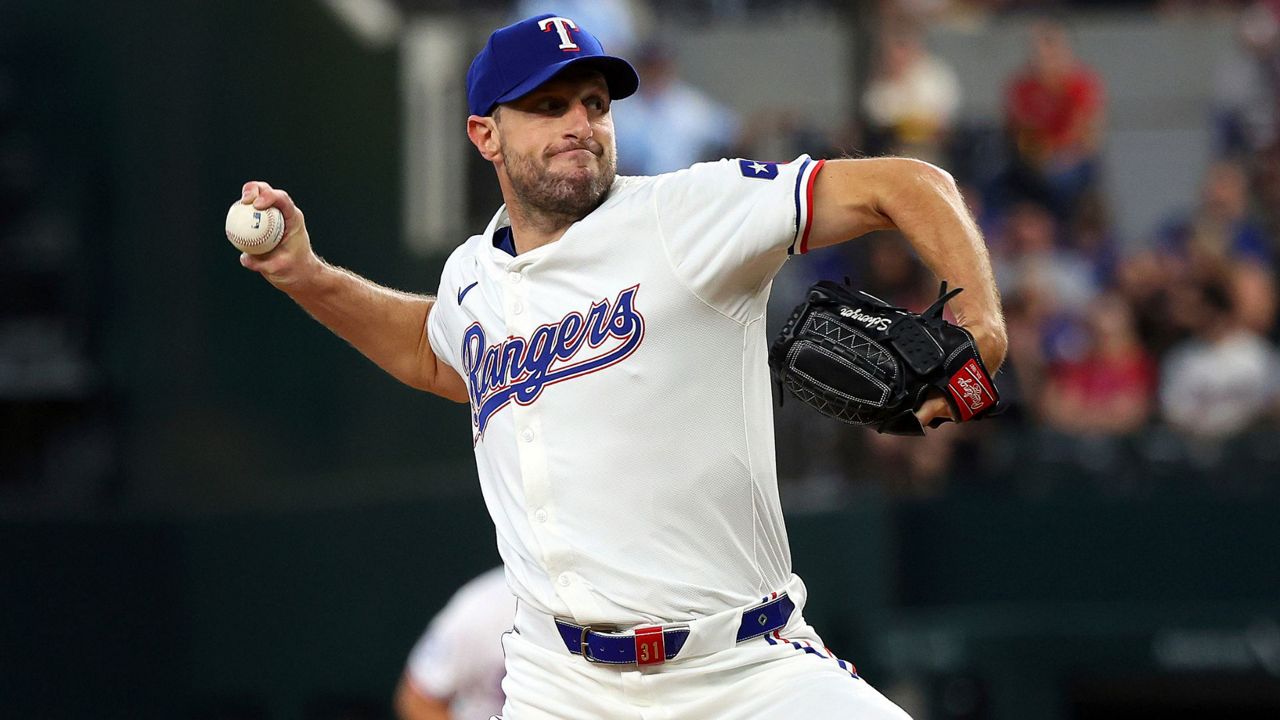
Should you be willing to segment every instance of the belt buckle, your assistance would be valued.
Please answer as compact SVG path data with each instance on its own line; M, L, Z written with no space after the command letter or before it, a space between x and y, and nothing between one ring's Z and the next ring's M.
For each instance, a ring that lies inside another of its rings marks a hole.
M588 635L593 632L603 634L614 634L618 632L619 627L615 625L583 625L581 631L579 644L580 656L591 663L600 663L601 661L596 659L591 655L588 640Z

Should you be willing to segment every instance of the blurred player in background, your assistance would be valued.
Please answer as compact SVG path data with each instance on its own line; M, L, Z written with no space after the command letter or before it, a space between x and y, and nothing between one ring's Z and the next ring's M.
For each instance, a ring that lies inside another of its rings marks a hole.
M737 114L678 76L673 50L654 42L650 42L638 49L636 67L642 79L640 90L628 100L626 111L615 118L615 131L619 152L618 171L625 175L654 175L683 169L695 163L718 158L737 144L742 124Z
M501 712L504 699L501 683L505 672L501 636L512 628L516 602L507 587L502 567L497 567L475 578L458 590L443 610L433 618L426 631L413 648L395 694L395 709L400 720L487 720Z

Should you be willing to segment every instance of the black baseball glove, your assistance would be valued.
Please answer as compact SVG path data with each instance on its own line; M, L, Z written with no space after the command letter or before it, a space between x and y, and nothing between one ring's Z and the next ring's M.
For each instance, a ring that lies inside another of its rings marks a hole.
M914 413L935 388L950 403L954 417L964 422L990 414L999 402L999 395L968 330L942 319L944 304L963 289L948 290L944 280L937 300L921 315L892 306L868 294L830 281L820 281L809 289L806 300L796 308L769 349L769 363L774 379L798 398L828 416L847 423L873 426L878 432L903 435L923 435L924 429ZM939 419L930 424L936 426L946 420Z

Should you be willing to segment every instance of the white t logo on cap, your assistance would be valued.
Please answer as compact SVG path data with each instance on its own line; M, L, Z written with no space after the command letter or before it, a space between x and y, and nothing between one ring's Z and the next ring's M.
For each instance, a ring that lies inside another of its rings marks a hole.
M578 26L570 19L562 17L551 17L539 21L538 26L542 31L547 32L551 26L555 27L561 41L559 48L566 51L577 51L581 49L577 44L573 42L569 34L569 29L578 30Z

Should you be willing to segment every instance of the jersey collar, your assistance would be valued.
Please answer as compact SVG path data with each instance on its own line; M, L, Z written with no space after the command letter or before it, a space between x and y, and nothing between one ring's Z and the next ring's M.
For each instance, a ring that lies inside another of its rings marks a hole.
M487 226L483 234L484 250L493 262L504 267L511 263L519 257L495 246L495 238L503 228L509 229L511 224L505 203L499 208Z
M509 228L511 223L506 204L502 204L498 209L486 227L483 236L484 251L496 265L509 269L514 269L527 265L544 256L565 243L580 225L590 219L591 215L573 224L559 240L527 252L513 255L495 246L495 235L503 228ZM609 205L618 199L620 187L635 179L617 175L601 208ZM599 208L593 212L600 212Z

